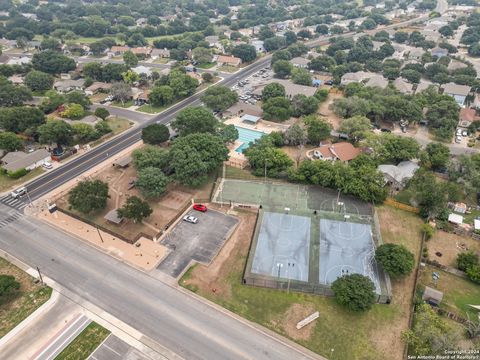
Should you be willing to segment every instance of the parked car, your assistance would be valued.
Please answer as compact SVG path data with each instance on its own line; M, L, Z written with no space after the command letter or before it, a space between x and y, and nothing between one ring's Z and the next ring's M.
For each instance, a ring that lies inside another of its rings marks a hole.
M193 207L194 210L202 212L206 212L207 211L207 207L205 205L201 204L194 204Z
M326 85L331 85L329 86L333 85L333 80L327 80L323 83Z
M53 166L50 162L46 161L42 164L42 166L43 168L48 169L52 169L53 167Z
M455 142L457 143L461 143L462 139L462 137L460 136L456 136Z
M467 130L463 130L462 132L462 136L465 137L469 136L468 135L468 131Z
M12 198L17 199L22 196L26 194L27 193L27 189L26 187L22 187L20 188L15 190L11 192L11 196Z
M190 223L195 224L199 223L198 222L198 218L195 217L191 215L187 215L183 217L183 220Z

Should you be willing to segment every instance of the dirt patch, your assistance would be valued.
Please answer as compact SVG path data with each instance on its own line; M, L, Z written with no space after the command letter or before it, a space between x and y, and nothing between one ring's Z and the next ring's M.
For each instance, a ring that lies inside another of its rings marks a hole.
M284 152L294 161L298 167L299 163L307 158L306 153L310 150L314 148L314 146L308 145L306 146L284 146L280 149Z
M438 261L440 264L451 267L456 267L456 259L459 254L466 251L471 250L478 253L480 252L480 242L466 236L461 236L441 231L436 231L434 235L426 244L428 251L429 259Z
M309 340L311 336L317 320L314 321L300 329L296 328L297 323L310 315L315 312L315 308L314 304L308 303L299 304L295 302L287 311L284 316L282 323L284 330L288 336L296 340Z
M331 106L335 99L339 99L344 97L342 93L338 93L330 92L328 98L325 102L321 103L317 113L321 116L327 119L327 121L331 124L334 129L337 129L341 126L342 118L337 115L332 111Z
M214 260L209 266L201 265L196 266L192 272L191 277L188 281L188 285L193 285L206 292L210 292L220 294L224 297L230 298L231 292L231 288L228 281L222 281L224 274L228 273L234 269L240 269L243 265L243 260L247 255L249 244L255 225L256 214L248 211L237 211L229 213L239 218L239 224L229 240L225 244ZM226 207L220 208L218 205L210 204L210 207L220 211L226 211Z

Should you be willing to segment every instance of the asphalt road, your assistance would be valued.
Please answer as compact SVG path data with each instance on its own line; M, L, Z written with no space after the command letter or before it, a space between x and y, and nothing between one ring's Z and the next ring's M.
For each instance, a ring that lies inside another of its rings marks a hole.
M93 304L136 329L156 343L160 344L187 360L206 359L210 360L247 359L296 360L318 358L322 357L311 357L225 314L202 301L184 294L178 290L103 253L88 245L33 218L23 217L0 230L0 248L31 266L39 266L43 274L55 280L61 287L81 296L85 300ZM12 211L0 204L0 217L6 216L6 211Z

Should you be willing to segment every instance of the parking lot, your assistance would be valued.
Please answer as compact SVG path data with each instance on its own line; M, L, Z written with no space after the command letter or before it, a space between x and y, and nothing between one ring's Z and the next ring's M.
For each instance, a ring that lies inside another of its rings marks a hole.
M88 360L150 360L150 358L146 356L136 349L132 347L117 337L113 335L109 335L105 341L88 357Z
M252 91L261 84L272 78L273 78L273 72L270 67L266 67L253 74L244 80L239 82L231 88L238 93L240 101L254 105L258 101L252 97Z
M191 210L188 214L197 217L199 222L195 224L184 221L179 222L172 231L165 236L161 243L171 249L170 253L160 264L157 268L161 271L175 278L176 278L185 270L189 263L193 260L203 264L209 264L216 255L238 222L236 218L224 214L210 209L204 213Z

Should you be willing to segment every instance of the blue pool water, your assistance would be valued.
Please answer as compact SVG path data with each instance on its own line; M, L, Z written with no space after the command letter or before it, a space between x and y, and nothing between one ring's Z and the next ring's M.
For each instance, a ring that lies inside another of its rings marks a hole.
M242 153L250 146L250 143L262 137L266 133L259 131L257 131L240 127L235 126L237 130L239 135L238 140L244 143L234 150L237 152Z

